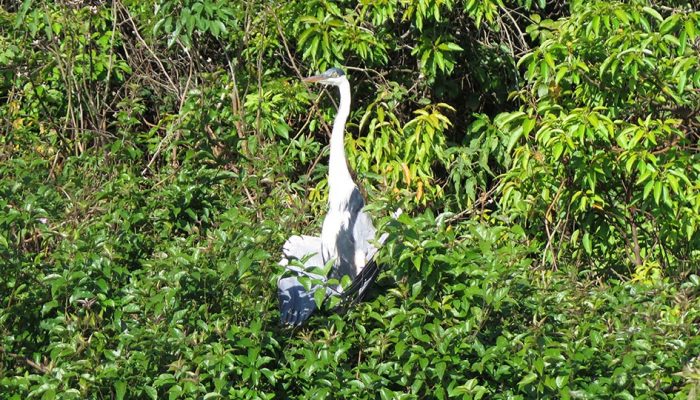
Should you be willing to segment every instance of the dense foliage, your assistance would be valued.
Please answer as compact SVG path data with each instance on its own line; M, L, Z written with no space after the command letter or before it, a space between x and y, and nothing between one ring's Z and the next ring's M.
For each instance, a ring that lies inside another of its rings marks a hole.
M275 2L194 0L0 1L0 397L13 399L234 398L629 398L696 399L700 389L700 10L694 1L392 0ZM326 160L336 92L321 94L302 85L298 78L331 66L344 66L353 85L353 111L347 128L346 149L379 227L391 235L379 258L386 267L366 301L342 315L322 311L300 329L280 327L276 293L281 245L290 234L318 234L327 197ZM393 222L387 212L401 206L406 212Z

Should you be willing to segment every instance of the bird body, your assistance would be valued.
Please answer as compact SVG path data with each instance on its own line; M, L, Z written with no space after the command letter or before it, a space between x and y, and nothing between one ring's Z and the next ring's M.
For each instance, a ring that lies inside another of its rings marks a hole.
M374 239L375 229L369 216L364 211L364 200L349 171L344 147L345 125L350 112L351 95L349 83L344 73L335 67L321 75L319 80L315 77L307 78L311 83L316 81L338 87L340 96L340 102L333 126L330 143L328 182L329 187L328 212L324 220L321 236L321 254L325 264L333 259L333 266L330 277L340 280L345 274L353 280L366 264L366 255L370 246L369 241Z
M352 197L352 193L357 190L348 168L344 148L344 129L350 110L351 97L349 83L343 75L337 83L340 93L340 102L331 134L328 179L329 190L328 201L328 212L324 220L321 234L322 256L324 263L334 259L334 270L343 269L339 277L346 275L353 277L357 274L356 267L352 259L352 268L348 265L350 261L347 257L343 257L351 247L355 248L353 235L341 234L341 232L348 232L351 224L352 214L350 201L358 199Z
M333 260L333 266L330 277L340 280L346 275L353 279L357 276L365 265L367 260L366 256L372 246L370 240L374 240L375 229L368 214L363 211L364 203L358 188L354 187L352 191L340 198L338 203L329 203L329 211L324 221L321 236L322 256L324 263Z
M376 232L370 217L364 210L364 200L348 169L344 146L345 125L350 112L350 85L343 71L336 68L331 68L322 74L303 79L307 82L315 82L339 87L340 102L333 126L330 143L328 182L329 187L328 212L324 220L320 238L304 236L293 236L284 244L283 251L286 257L281 264L288 266L288 259L306 259L304 266L308 268L320 267L332 261L331 272L327 278L341 280L345 275L355 280L377 250L370 241L374 240ZM315 286L306 291L296 277L289 277L278 280L282 322L299 324L309 317L316 307L312 294L321 287ZM315 279L319 276L291 267L286 267L302 275L310 276ZM360 285L353 285L366 290L368 280ZM343 289L339 284L334 288L338 293ZM332 290L326 286L326 295ZM319 265L319 253L323 265ZM376 276L376 271L370 278Z

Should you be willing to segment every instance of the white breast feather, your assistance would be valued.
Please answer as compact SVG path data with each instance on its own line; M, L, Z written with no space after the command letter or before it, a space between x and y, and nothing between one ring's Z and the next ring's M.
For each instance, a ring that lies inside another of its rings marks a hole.
M347 229L350 221L350 213L346 211L329 210L329 213L324 221L321 238L322 241L324 261L326 262L331 259L338 259L338 253L336 240L341 229Z

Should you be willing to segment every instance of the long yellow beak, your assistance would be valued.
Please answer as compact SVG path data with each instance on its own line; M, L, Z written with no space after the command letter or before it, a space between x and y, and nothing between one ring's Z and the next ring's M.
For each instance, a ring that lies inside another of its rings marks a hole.
M315 75L313 76L307 77L302 79L303 82L311 83L318 82L324 79L324 76L320 75Z

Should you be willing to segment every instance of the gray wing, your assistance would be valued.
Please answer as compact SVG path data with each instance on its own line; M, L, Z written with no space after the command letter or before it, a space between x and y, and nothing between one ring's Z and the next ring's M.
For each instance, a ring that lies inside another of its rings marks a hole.
M325 282L326 278L320 275L310 272L309 269L323 266L321 238L309 236L292 236L285 243L283 247L284 258L279 263L297 275L278 279L278 295L280 303L281 319L282 323L294 325L300 325L305 322L316 309L314 294L319 289L323 290L323 285L315 285L308 292L298 279L302 274ZM368 214L363 211L364 204L358 190L351 200L352 225L344 238L353 246L348 251L354 255L356 251L364 254L365 264L359 274L353 277L353 282L343 293L345 308L361 300L370 285L376 278L380 269L374 258L378 250L373 243L376 231ZM305 260L303 267L288 265L291 259ZM384 243L388 235L384 233L377 242L379 247ZM400 209L394 213L394 218L398 217L401 213ZM331 289L325 288L326 296L330 295Z
M369 242L368 248L368 252L366 256L367 260L365 266L353 281L350 286L346 288L342 295L342 301L337 310L342 312L346 310L351 306L362 300L372 282L376 280L381 268L377 263L375 257L379 249ZM377 246L380 247L384 244L388 237L388 233L383 233L377 241ZM395 220L403 213L399 207L392 215Z
M324 290L320 285L315 285L307 292L304 287L298 279L298 277L292 277L283 278L278 281L278 296L280 304L280 319L283 324L298 325L303 324L313 313L317 309L314 297L316 290ZM326 294L327 296L329 291L327 288Z
M366 254L368 246L368 241L374 239L375 230L368 214L364 212L364 200L358 188L355 186L352 191L345 206L349 216L349 220L347 225L343 225L337 235L335 245L337 253L337 258L331 272L329 278L341 281L344 276L348 276L354 280L358 272L363 268L366 261L364 255ZM331 256L326 248L323 255L325 260L331 259L332 255ZM326 218L332 217L330 213Z
M314 300L314 294L322 285L314 285L308 292L297 278L302 275L325 281L326 277L307 271L312 268L324 266L321 254L321 238L309 236L292 236L284 243L283 250L284 258L278 263L297 275L278 279L278 296L280 304L281 322L286 324L299 325L306 321L316 309L316 304ZM304 268L288 265L292 259L304 260Z
M352 232L354 247L354 262L357 266L358 272L360 272L378 249L371 243L375 241L376 230L368 213L364 212L364 201L357 187L353 192L350 199L350 208L354 221L352 224Z
M321 239L318 237L303 235L293 235L283 244L283 253L285 257L281 262L287 262L286 267L289 259L296 259L301 260L305 257L310 256L303 266L308 269L325 265L321 256Z

